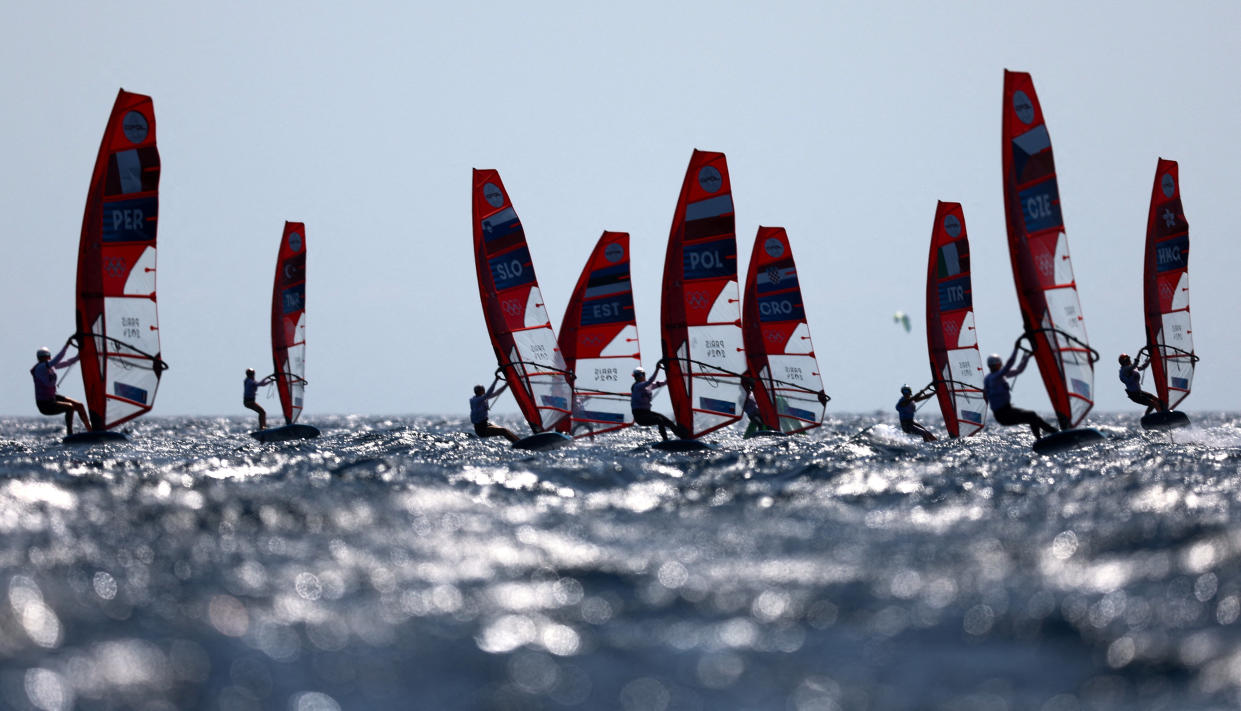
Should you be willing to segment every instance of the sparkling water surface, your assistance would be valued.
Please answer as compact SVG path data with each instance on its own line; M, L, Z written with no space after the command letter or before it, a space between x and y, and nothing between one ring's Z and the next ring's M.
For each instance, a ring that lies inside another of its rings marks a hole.
M1241 702L1241 415L1194 414L1194 427L1171 434L1142 433L1133 414L1090 417L1109 439L1086 449L1044 457L1031 453L1029 432L1015 428L925 445L898 433L885 416L838 416L807 437L743 440L738 430L708 437L720 447L709 453L671 454L648 449L653 430L626 431L546 454L514 451L501 440L478 441L461 419L355 417L309 418L324 434L316 441L263 445L248 438L251 418L148 418L132 424L130 443L65 448L59 418L0 419L0 707L16 709L290 709L771 709L797 711L872 709L1046 710L1236 708Z

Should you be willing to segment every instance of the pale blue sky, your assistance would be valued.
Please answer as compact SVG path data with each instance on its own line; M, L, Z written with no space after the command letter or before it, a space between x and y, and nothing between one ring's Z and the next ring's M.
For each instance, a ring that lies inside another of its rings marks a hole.
M38 345L58 346L72 332L75 262L85 191L108 113L119 86L154 97L162 161L159 291L164 358L172 365L161 386L155 414L239 413L243 369L270 369L268 317L272 274L283 220L305 221L309 245L307 422L320 413L463 413L471 384L488 381L495 365L477 298L470 225L470 168L498 168L526 229L542 288L556 327L583 262L604 228L631 232L637 315L647 367L658 359L659 288L669 224L692 148L726 152L733 185L742 273L758 224L785 226L792 241L832 412L890 411L902 381L918 387L929 380L923 318L927 250L936 199L963 202L973 255L975 308L982 349L1008 352L1021 327L1005 242L1000 160L1002 70L1031 71L1055 148L1063 210L1090 341L1105 357L1096 375L1100 410L1131 409L1115 376L1115 353L1142 346L1141 248L1157 156L1178 160L1191 236L1191 304L1200 369L1185 409L1237 409L1237 195L1241 194L1241 88L1230 74L1241 64L1241 2L852 3L626 3L610 7L589 3L167 3L8 3L0 33L0 86L10 108L0 116L0 194L8 217L0 289L10 317L0 341L3 414L35 414L28 370ZM1023 376L1014 399L1049 413L1036 373ZM898 308L914 315L911 335L891 323ZM76 369L64 392L81 394ZM496 412L517 411L506 395Z

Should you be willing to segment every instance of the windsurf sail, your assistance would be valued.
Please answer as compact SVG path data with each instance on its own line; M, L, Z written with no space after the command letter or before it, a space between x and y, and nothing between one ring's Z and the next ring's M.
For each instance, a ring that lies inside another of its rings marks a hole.
M937 206L932 233L927 277L926 314L928 348L933 384L949 436L955 438L971 435L983 429L987 405L983 397L983 371L973 315L969 244L961 204L940 201Z
M1025 331L1061 429L1076 427L1094 405L1093 364L1099 356L1089 347L1064 228L1050 138L1030 74L1005 70L1002 142L1005 208L1010 256Z
M763 422L787 433L801 432L821 425L827 400L809 331L796 266L785 228L759 226L749 264L743 308L744 347L750 376L754 378L753 392Z
M1158 396L1171 410L1189 395L1197 357L1194 352L1189 306L1188 258L1189 254L1188 224L1184 215L1180 197L1178 163L1160 158L1158 162L1148 217L1144 279L1144 295L1147 345L1144 350L1148 356Z
M668 389L677 423L694 438L740 420L745 396L742 379L746 364L740 318L734 210L725 156L721 153L695 150L689 164L672 223L664 269L661 316L662 353L666 364Z
M307 243L304 223L286 221L278 254L273 288L271 322L272 349L275 380L286 424L295 424L302 410L305 381L305 330L306 324L305 301Z
M473 174L473 230L477 275L484 315L502 375L507 381L527 422L536 433L549 430L569 414L573 395L566 368L539 289L523 228L496 170L475 170Z
M574 374L574 398L571 418L560 419L559 429L580 437L624 428L632 424L629 387L630 374L641 362L630 275L629 233L604 231L584 267L571 297L559 333L560 351L567 369Z
M88 192L79 246L76 292L76 342L78 346L90 428L95 431L111 428L146 413L153 407L161 375L168 367L161 357L156 290L156 244L160 160L156 144L156 124L151 97L122 91L118 93L102 141Z

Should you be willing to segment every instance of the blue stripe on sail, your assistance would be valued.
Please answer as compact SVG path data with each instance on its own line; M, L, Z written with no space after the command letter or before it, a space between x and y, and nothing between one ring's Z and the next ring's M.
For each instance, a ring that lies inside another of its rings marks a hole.
M480 221L485 241L490 241L513 233L521 230L521 223L513 208L510 207Z
M803 409L785 406L782 410L781 414L793 417L806 421L816 421L816 413L811 412Z
M492 258L488 262L495 287L499 291L534 282L535 276L527 246L522 247Z
M566 397L550 395L542 395L539 400L543 406L566 410L568 409L568 402Z
M960 309L972 307L972 296L970 286L970 278L966 276L948 281L941 282L937 286L939 306L941 312L945 312Z
M288 314L305 309L305 284L303 283L286 289L282 291L282 308L284 314Z
M1045 181L1020 192L1019 197L1027 234L1032 234L1039 231L1061 227L1063 223L1060 208L1057 182L1054 178Z
M628 281L606 284L585 289L582 296L587 299L597 298L614 294L629 292L631 291L631 286Z
M105 202L102 208L102 242L122 242L153 241L156 237L156 220L158 213L158 199L153 197Z
M582 411L574 414L575 419L618 423L622 423L626 420L622 413L595 411Z
M961 410L960 413L962 419L977 423L982 423L983 417L982 413L968 410Z
M759 321L764 322L795 321L805 320L804 307L799 303L799 294L792 292L787 292L781 294L758 297Z
M736 242L732 237L709 242L686 244L683 249L683 274L685 279L697 279L727 276L736 277Z
M1185 378L1175 377L1171 377L1171 386L1178 389L1189 390L1189 380Z
M685 219L689 221L719 216L733 212L733 205L731 195L727 194L692 203L687 205Z
M1077 394L1087 399L1091 399L1091 389L1089 384L1079 379L1071 378L1070 381L1072 388Z
M607 298L586 301L582 304L580 322L584 326L629 321L633 312L633 299L631 293L627 292Z
M1155 245L1156 269L1160 272L1186 268L1185 256L1188 252L1188 235L1183 235L1178 237L1159 242Z
M148 393L145 389L119 382L114 382L114 395L132 401L147 405Z
M1012 139L1012 143L1028 155L1033 155L1041 151L1051 147L1050 137L1045 124L1042 124L1021 135Z
M699 409L723 414L736 415L736 402L699 396Z

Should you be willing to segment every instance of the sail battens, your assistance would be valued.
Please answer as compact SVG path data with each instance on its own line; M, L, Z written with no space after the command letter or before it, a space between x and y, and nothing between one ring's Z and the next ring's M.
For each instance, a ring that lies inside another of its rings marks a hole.
M160 160L156 142L155 119L151 97L119 90L97 156L86 203L79 246L75 304L84 390L91 431L109 429L148 412L153 406L161 375L168 365L161 360L155 276Z
M1025 331L1033 346L1033 354L1061 429L1078 426L1093 406L1094 354L1089 347L1064 229L1051 142L1030 74L1005 71L1002 129L1003 182L1010 259ZM1057 328L1072 337L1072 341L1056 333Z
M753 394L763 422L786 433L801 432L820 425L824 415L826 398L820 398L823 385L810 338L803 301L790 242L785 229L780 227L759 227L751 253L743 305L743 332L748 375L753 385Z
M567 371L551 324L548 318L521 222L496 171L474 169L473 174L472 201L472 220L477 278L484 316L497 360L524 417L536 433L550 430L568 415L573 389L566 376Z
M1189 250L1188 225L1181 202L1179 167L1177 162L1160 158L1157 165L1148 217L1144 266L1144 305L1146 329L1146 347L1150 360L1150 371L1155 384L1157 395L1171 410L1183 401L1190 391L1196 362L1190 317L1188 264Z

